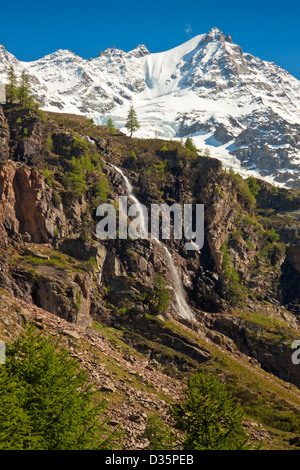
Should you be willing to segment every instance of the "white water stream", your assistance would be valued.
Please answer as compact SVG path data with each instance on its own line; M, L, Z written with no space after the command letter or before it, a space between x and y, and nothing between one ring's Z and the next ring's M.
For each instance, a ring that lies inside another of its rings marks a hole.
M172 287L174 294L177 307L177 312L180 317L191 321L195 321L195 318L189 306L186 301L185 297L185 293L179 276L171 254L166 246L161 243L156 237L155 240L164 250L166 254L166 257L172 282ZM148 233L148 229L146 221L144 216L143 207L133 193L133 188L127 177L124 175L123 171L114 165L111 165L122 177L124 180L128 194L131 199L137 206L137 208L140 214L142 224L141 230L146 234Z

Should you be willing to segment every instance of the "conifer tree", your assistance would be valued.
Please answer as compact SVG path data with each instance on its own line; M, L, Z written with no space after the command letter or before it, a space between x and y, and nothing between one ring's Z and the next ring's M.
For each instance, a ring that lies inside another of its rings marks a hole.
M21 76L20 84L18 88L18 95L19 103L24 106L26 107L30 107L33 103L33 97L31 93L29 78L25 71L26 70L23 70Z
M245 431L242 424L243 413L242 409L234 400L231 394L226 390L225 386L212 375L204 371L201 371L191 376L188 382L188 387L185 393L185 397L182 402L174 405L171 409L172 414L175 421L175 428L185 434L181 445L184 450L247 450L252 447L249 445L248 436Z
M132 105L128 114L126 123L126 127L130 133L130 137L132 137L133 133L134 132L140 128L140 125L138 121L136 112L133 107Z
M186 148L192 151L197 152L197 149L192 140L193 139L189 137L186 139L185 146Z
M147 438L149 442L147 450L162 450L179 449L187 451L204 450L246 450L259 449L260 441L251 441L242 423L243 415L243 410L221 382L207 371L200 371L191 376L181 401L172 405L170 409L171 427L156 415L148 420L148 424L141 438Z
M17 78L13 65L11 65L8 72L8 78L9 82L7 86L7 101L10 103L16 102L18 95Z
M107 122L107 126L109 130L110 134L114 134L116 133L116 129L114 124L111 118L108 118Z
M96 389L89 381L88 375L66 349L64 349L59 341L55 341L50 335L30 327L13 343L8 345L6 364L0 366L0 394L1 398L0 415L0 450L70 450L111 449L118 445L116 441L120 439L120 431L115 433L103 416L106 410L106 401L96 401Z
M153 314L159 314L165 312L168 307L171 298L169 294L169 289L167 283L161 275L157 275L154 280L154 286L153 290L149 295L149 300L150 309Z
M71 166L73 170L66 172L64 179L64 184L66 189L71 190L74 195L80 196L84 194L87 189L86 175L84 168L84 161L77 159L73 155L71 162Z

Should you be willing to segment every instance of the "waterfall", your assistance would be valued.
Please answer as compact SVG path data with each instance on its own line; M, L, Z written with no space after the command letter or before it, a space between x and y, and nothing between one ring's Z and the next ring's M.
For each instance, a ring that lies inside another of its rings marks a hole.
M172 286L174 294L177 307L177 312L180 317L187 320L191 321L195 321L195 318L191 310L186 301L184 289L177 270L175 265L171 254L167 247L160 242L156 237L155 240L163 249L166 254L167 263L169 268L169 271L172 282ZM139 211L142 223L141 229L144 233L148 233L148 229L142 208L142 205L134 195L133 192L133 188L127 177L126 177L121 169L111 164L112 167L121 175L124 180L128 194L132 201L136 204Z
M144 234L148 234L148 230L147 223L145 219L144 214L141 203L138 200L134 195L133 192L133 188L127 177L124 174L121 169L120 169L114 165L111 165L122 177L124 179L127 191L130 198L136 205L140 214L141 220L142 218L141 230Z
M185 297L185 293L177 270L175 265L171 254L165 244L163 247L166 253L167 258L169 267L169 270L173 285L173 289L178 310L177 311L179 315L183 318L191 321L195 321L195 318L189 306L186 301ZM162 243L158 241L160 244Z

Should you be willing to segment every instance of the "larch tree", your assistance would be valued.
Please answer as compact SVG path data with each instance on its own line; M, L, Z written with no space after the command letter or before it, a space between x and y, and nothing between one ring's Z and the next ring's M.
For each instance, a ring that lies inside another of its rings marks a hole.
M110 134L116 134L116 129L114 124L112 118L109 117L107 121L107 126L109 130Z
M11 65L8 72L8 76L7 95L7 101L10 103L16 102L18 95L17 78L13 65Z
M131 107L128 114L126 123L126 127L130 133L130 137L132 137L133 133L134 132L140 128L140 125L138 121L136 112L133 107L132 105Z
M34 101L31 92L31 90L29 78L24 69L21 74L20 84L18 88L18 97L20 104L26 107L31 107Z
M0 450L108 450L119 447L122 434L110 425L105 416L107 403L98 396L96 386L90 382L87 372L81 367L79 362L63 346L61 340L31 326L13 343L8 344L6 361L5 365L0 364L0 394L1 398L0 415Z
M182 450L187 451L210 450L258 450L262 444L259 439L251 439L243 424L243 410L227 389L225 385L210 373L203 370L192 375L188 382L187 387L181 400L170 407L170 423L168 424L157 415L149 418L146 428L141 437L146 439L150 442L145 450Z

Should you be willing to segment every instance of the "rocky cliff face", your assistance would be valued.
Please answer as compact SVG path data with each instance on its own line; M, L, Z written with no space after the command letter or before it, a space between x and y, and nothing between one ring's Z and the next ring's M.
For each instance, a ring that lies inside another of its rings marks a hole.
M9 236L11 236L16 240L21 240L25 239L29 242L38 243L47 243L54 240L55 236L55 230L60 229L63 234L66 227L66 218L62 209L55 208L52 202L52 198L53 190L46 185L44 177L37 171L31 168L13 162L2 165L0 173L1 213L1 223L3 236L1 241L7 245Z
M7 122L3 112L2 107L0 107L0 157L1 161L8 159L9 153L9 130Z
M0 115L5 129L0 147L3 156L0 171L0 228L1 236L0 285L8 295L48 312L88 333L95 323L120 329L125 344L157 366L185 372L214 360L214 347L247 361L299 387L300 381L298 369L290 363L290 344L298 338L299 246L291 240L298 225L297 219L291 215L299 209L297 192L275 188L261 181L255 199L247 182L237 175L225 172L217 159L197 155L177 143L154 140L130 139L120 133L110 135L106 128L95 126L85 119L74 116L45 115L9 107ZM117 205L119 195L130 196L124 178L113 166L122 170L133 186L135 196L148 207L152 203L205 204L205 230L204 245L201 251L185 251L185 240L164 240L160 243L154 240L99 240L96 235L97 218L95 212L97 205L105 201ZM157 274L162 277L170 288L171 303L162 315L155 316L151 305ZM192 322L180 316L170 262L164 247L168 249L194 318ZM278 232L283 239L289 239L289 247L268 226L278 224ZM195 337L184 335L183 328L190 328ZM179 322L180 327L173 329L167 321ZM282 217L292 223L282 226ZM81 162L82 167L76 167L74 161ZM281 216L271 211L281 209ZM18 111L22 120L17 124Z

